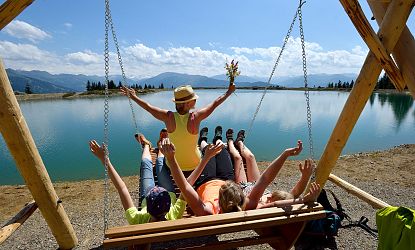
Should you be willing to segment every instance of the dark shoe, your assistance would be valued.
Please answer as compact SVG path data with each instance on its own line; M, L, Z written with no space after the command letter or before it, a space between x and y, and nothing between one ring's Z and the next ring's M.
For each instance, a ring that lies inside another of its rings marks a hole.
M231 128L227 130L226 133L226 137L227 141L232 140L233 140L233 129Z
M236 146L239 141L240 141L244 142L245 136L245 129L244 131L243 129L239 131L237 135L237 137L234 143L235 143Z
M217 126L215 129L215 135L213 139L213 144L216 144L217 139L218 140L222 140L222 128L221 126Z
M202 141L208 142L207 141L208 129L207 127L203 127L200 131L199 135L198 144L200 146Z

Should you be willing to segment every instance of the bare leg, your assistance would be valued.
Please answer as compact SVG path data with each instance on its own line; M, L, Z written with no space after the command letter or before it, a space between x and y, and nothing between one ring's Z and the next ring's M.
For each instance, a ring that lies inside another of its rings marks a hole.
M254 154L244 145L242 141L237 141L238 145L237 146L239 147L242 157L245 159L247 167L247 180L250 182L256 181L258 180L260 176L260 172L258 167L257 164Z
M245 171L243 164L242 158L241 156L235 147L233 139L229 139L231 140L228 140L228 149L231 156L233 160L235 176L235 181L236 183L247 182L247 179Z

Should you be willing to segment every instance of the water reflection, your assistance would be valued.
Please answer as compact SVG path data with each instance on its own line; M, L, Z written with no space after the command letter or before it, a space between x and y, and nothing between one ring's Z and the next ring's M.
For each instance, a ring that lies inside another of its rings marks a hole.
M93 138L99 141L103 141L103 98L93 99L24 101L20 105L46 167L53 181L89 179L94 178L101 178L105 175L102 167L89 153L87 141ZM286 147L294 146L298 138L304 141L305 149L298 158L304 158L308 156L306 105L304 93L300 91L268 91L264 99L251 132L247 137L247 144L259 160L271 160ZM415 143L415 105L410 95L373 94L370 98L368 104L364 109L343 151L345 153L383 149L404 143ZM109 146L112 160L122 175L130 175L137 174L141 151L133 136L135 132L128 100L122 96L110 98L109 128L110 140ZM314 146L315 156L319 158L325 146L349 95L347 92L310 92ZM248 128L262 95L262 91L238 90L206 120L201 125L210 128L209 138L213 137L213 129L218 125L236 130ZM0 137L0 184L10 184L23 183L5 144ZM136 115L139 132L143 133L153 142L157 140L158 132L164 125L133 103L133 108ZM145 100L156 106L173 111L172 90L162 92L143 96ZM225 90L196 90L200 97L197 103L197 108L203 107L217 98Z

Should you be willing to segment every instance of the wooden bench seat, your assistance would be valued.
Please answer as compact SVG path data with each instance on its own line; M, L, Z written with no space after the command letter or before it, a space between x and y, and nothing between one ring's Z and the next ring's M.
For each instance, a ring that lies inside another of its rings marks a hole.
M202 236L217 235L227 233L233 233L248 230L255 230L260 236L255 236L218 242L204 244L200 246L196 245L186 247L186 249L202 249L214 246L217 249L226 249L234 247L267 243L278 249L289 249L297 239L303 228L305 221L313 220L325 217L325 213L322 206L316 203L313 207L302 204L295 205L284 208L270 208L214 215L188 218L172 221L153 222L145 224L116 227L108 229L105 234L104 247L109 248L123 246L144 246L151 243L162 242L185 239Z

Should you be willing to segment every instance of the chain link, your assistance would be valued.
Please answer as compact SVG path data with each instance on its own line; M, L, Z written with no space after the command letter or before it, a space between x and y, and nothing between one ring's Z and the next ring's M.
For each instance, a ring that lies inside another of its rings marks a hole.
M245 138L249 135L252 129L253 125L254 122L256 118L262 103L266 93L269 85L270 85L271 80L278 65L281 57L288 41L288 40L293 28L299 12L297 10L292 21L285 37L284 42L282 46L279 54L273 67L273 68L263 92L259 103L254 114L249 126L246 137ZM301 4L300 6L297 8L301 8Z
M109 182L108 173L109 161L108 163L109 155L108 147L109 143L109 91L108 87L109 77L109 47L108 40L109 18L109 0L105 0L105 47L104 51L105 71L105 89L104 112L104 142L105 148L104 146L105 156L105 179L104 202L104 236L105 232L108 228L109 206L108 208L109 200Z
M117 56L121 71L123 83L121 84L128 87L127 81L125 73L122 59L119 47L118 41L115 30L114 25L112 19L111 13L109 7L108 10L108 17L109 25L111 29L113 39L115 47L117 52ZM132 102L130 97L128 94L128 98L130 107L132 114L132 119L136 133L139 133L138 128L136 120L136 118Z
M301 8L304 3L300 0L300 7L298 8L299 22L300 33L302 50L302 62L304 77L305 88L305 92L304 93L306 98L307 118L308 133L309 147L309 155L313 162L314 162L315 158L313 145L312 128L312 121L311 112L310 101L308 84L307 79L307 67L306 62L305 41L303 28L302 21L302 10ZM313 172L311 178L312 183L315 179L316 168L313 168Z

